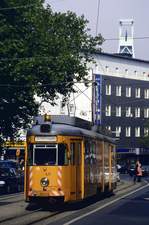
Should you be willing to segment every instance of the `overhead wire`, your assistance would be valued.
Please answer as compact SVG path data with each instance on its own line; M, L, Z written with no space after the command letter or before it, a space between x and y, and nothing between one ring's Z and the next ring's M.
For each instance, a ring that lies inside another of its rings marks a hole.
M46 58L44 59L48 58L47 59L49 58L45 56L42 56L38 57L27 57L23 58L17 57L13 58L15 57L7 58L0 58L0 61L4 61L19 60L28 60ZM0 8L0 11L16 9L23 8L28 8L36 5L37 7L37 5L35 2L34 4L30 4L17 6L2 8ZM98 32L99 17L100 11L100 2L101 4L100 0L98 0L97 14L96 27L96 36ZM18 85L4 84L0 84L1 87L9 87L7 86L16 87L23 87L26 85ZM105 38L105 41L114 41L119 40L119 38ZM144 36L142 37L134 37L131 39L149 39L149 36ZM98 61L101 66L101 67L103 71L104 72L105 72L104 68L100 61ZM42 84L45 86L53 86L55 85L47 84ZM133 102L139 101L140 100L137 100ZM81 82L77 82L75 83L79 83ZM53 0L51 3L54 2ZM79 93L78 97L80 95ZM88 97L87 94L86 97ZM26 86L28 86L27 84ZM91 102L91 99L90 100Z
M140 40L143 39L141 40L148 39L149 39L149 36L144 36L140 37L130 37L129 39L136 40ZM104 38L105 41L114 41L121 40L121 38Z
M18 9L27 8L34 6L37 6L37 3L33 3L35 4L30 4L22 5L14 6L10 7L0 8L0 11L5 11L6 9L6 11L14 9Z
M75 85L80 91L80 92L77 96L73 97L73 99L69 101L69 103L77 99L80 95L84 94L85 96L87 95L83 93L92 86L92 84L85 89L83 91L81 90ZM88 97L90 101L92 100Z
M13 6L0 8L0 11L5 11L6 9L6 11L14 9L19 9L32 7L33 6L40 7L36 5L38 4L36 3L32 3L34 4L29 4L23 5ZM51 0L50 3L49 1L47 5L58 1L56 0ZM61 1L65 1L63 0L58 0Z
M62 82L59 84L50 84L52 83L41 84L43 83L39 84L34 85L36 84L24 84L26 85L22 84L23 85L19 84L18 85L16 84L0 84L0 87L23 87L38 86L52 86L53 87L54 86L66 84L69 85L69 83L76 84L80 83L81 84L88 84L93 82L89 80L90 81L80 81L66 82Z

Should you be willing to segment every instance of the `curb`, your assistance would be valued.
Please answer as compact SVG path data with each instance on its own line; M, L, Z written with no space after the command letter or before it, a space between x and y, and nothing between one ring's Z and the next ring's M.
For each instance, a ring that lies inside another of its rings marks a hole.
M121 182L117 187L114 192L114 193L125 192L127 189L127 192L129 188L130 189L132 190L140 187L141 186L145 186L148 182L144 180L141 182L133 184L135 183L132 181L123 181L125 180L121 181Z

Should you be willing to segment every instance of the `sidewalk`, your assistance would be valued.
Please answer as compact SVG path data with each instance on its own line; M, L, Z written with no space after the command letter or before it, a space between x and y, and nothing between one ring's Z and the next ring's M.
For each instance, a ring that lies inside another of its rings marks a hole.
M135 183L133 182L133 178L130 177L130 178L126 180L122 179L119 183L118 181L117 187L114 192L114 193L123 192L130 191L134 189L136 189L147 184L149 182L144 179L143 178L141 182L137 182Z

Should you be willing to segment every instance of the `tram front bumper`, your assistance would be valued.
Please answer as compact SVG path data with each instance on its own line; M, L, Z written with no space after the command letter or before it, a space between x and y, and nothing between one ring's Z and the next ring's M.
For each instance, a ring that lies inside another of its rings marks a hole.
M55 197L64 196L64 192L61 190L52 189L50 190L45 190L44 187L42 191L40 190L41 191L34 190L30 190L28 194L28 196L34 197L32 196L37 197L41 197L39 196L44 197Z

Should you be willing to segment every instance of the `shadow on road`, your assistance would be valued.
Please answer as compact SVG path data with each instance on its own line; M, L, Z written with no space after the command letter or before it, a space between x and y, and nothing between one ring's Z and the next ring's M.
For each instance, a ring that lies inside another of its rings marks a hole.
M72 211L81 209L93 204L95 204L97 202L110 197L114 195L113 193L106 193L99 195L97 197L97 195L90 197L87 198L81 201L65 203L56 202L58 203L51 203L47 201L42 201L34 203L30 203L26 208L26 210L31 211L39 210L42 211L48 211L52 212L63 211Z

